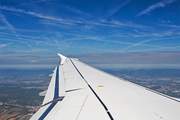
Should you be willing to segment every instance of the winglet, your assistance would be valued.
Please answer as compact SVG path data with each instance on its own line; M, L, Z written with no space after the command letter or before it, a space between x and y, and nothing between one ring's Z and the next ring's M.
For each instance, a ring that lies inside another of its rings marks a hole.
M61 59L61 63L60 63L62 66L67 57L64 56L58 53L57 53Z

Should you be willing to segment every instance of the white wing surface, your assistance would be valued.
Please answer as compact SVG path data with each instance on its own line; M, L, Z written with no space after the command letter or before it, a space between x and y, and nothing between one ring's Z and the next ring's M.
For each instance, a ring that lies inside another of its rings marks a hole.
M97 69L93 67L81 62L76 59L68 58L59 54L61 58L61 62L60 66L56 67L44 99L42 106L31 118L31 120L94 120L180 120L180 100L163 94L141 86L117 77Z

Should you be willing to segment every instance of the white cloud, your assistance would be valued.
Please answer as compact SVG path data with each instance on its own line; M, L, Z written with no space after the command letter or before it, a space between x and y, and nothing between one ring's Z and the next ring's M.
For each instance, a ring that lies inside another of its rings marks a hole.
M134 29L135 32L139 33L138 30Z
M0 48L2 48L11 44L13 43L7 43L9 44L4 44L0 45Z
M82 21L78 21L69 19L65 19L65 20L61 18L58 18L53 16L43 15L43 14L30 11L26 11L22 9L18 9L13 7L3 6L0 5L0 9L6 10L8 11L17 12L19 13L31 15L36 17L44 19L42 21L42 23L46 24L55 25L59 24L70 25L77 25L74 23L83 23ZM71 9L76 9L74 8L68 8ZM75 11L78 12L78 10Z
M124 23L117 21L114 20L109 22L104 22L100 21L98 22L88 21L80 20L82 21L77 20L73 20L69 19L63 20L62 18L58 18L51 16L49 16L38 13L30 11L28 11L28 12L22 9L17 9L12 7L2 6L0 4L0 9L7 10L9 11L21 13L30 15L40 18L46 19L47 20L43 20L42 23L45 24L55 25L59 24L72 25L76 25L76 23L83 23L89 25L97 25L101 26L116 27L123 27L121 26L129 27L140 28L144 28L148 26L138 25L140 24L135 24L129 21L130 22ZM51 21L48 21L49 20Z
M57 18L50 16L45 16L45 15L30 11L28 11L28 12L22 9L17 9L12 7L2 6L0 4L0 9L11 11L20 13L27 14L41 18L43 18L53 20L62 21L62 19L61 18Z
M127 33L127 35L135 37L166 37L172 35L177 35L177 33L175 29L163 30L165 31L158 32L154 31L156 32L153 31L149 32L140 32L136 31L136 29L133 30L138 33L132 34L134 33Z
M164 0L162 1L157 3L148 7L148 8L144 10L136 16L139 16L145 14L147 14L151 11L160 7L164 7L168 4L172 3L177 0Z
M174 25L168 25L171 27L176 28L180 28L180 26Z
M133 52L123 53L119 53L115 52L117 53L110 53L96 54L92 54L74 55L70 56L76 58L77 58L87 63L95 65L100 64L98 65L102 64L103 65L112 63L114 63L110 65L127 64L131 64L131 68L132 66L132 64L178 64L180 63L179 58L180 60L180 52ZM122 67L122 66L123 65L119 66Z

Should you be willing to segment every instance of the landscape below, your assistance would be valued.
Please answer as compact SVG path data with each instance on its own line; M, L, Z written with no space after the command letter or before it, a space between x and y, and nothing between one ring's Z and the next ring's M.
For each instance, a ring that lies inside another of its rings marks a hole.
M48 75L52 73L53 70L49 68L43 69L0 69L0 119L14 119L25 120L30 118L40 107L42 103L43 99L43 97L39 97L39 92L41 92L47 89L50 81L50 79ZM147 69L143 68L136 69L128 68L124 69L120 69L116 68L117 69L101 69L103 70L119 77L130 81L135 83L163 93L173 97L177 97L180 98L180 69Z

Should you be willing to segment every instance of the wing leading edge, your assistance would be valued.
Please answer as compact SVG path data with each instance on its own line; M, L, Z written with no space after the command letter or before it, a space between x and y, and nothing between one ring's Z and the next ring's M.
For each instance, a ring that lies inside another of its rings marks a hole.
M58 119L67 120L100 120L98 119L107 120L117 120L121 119L126 120L179 120L180 116L180 100L149 89L130 82L114 76L95 68L84 63L76 59L68 58L60 54L58 54L61 58L60 66L56 67L47 91L45 93L45 97L42 106L31 118L31 120L36 120L34 119L43 120L54 120Z

